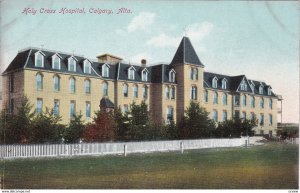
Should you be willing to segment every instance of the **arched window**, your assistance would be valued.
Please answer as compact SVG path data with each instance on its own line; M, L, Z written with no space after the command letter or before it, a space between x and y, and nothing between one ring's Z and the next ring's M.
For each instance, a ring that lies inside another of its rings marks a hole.
M193 78L194 80L198 80L198 70L199 69L195 68L193 70Z
M175 71L172 69L169 73L169 82L175 82Z
M242 106L244 106L245 108L246 104L246 95L244 93L242 96Z
M222 100L224 106L228 105L227 104L227 94L225 93L223 93Z
M213 110L213 114L212 118L216 123L218 120L218 114L217 110Z
M145 84L143 87L143 98L147 99L148 97L148 88Z
M43 88L43 75L41 73L37 73L36 76L36 86L37 90L42 90Z
M208 100L209 96L208 98L208 92L209 91L205 90L204 95L204 100L207 104Z
M215 92L213 94L213 104L218 104L218 94L219 93Z
M227 121L227 111L225 109L222 114L222 121L224 121L222 122Z
M263 87L262 84L259 88L259 94L263 94Z
M268 94L269 96L272 95L272 88L270 87L268 87Z
M44 57L41 52L36 52L35 55L35 66L38 67L44 67Z
M218 86L217 80L218 81L217 77L214 77L212 81L212 86L213 88L217 88Z
M260 98L260 102L259 105L260 103L260 108L264 108L264 99L262 98Z
M191 99L193 100L197 100L197 87L196 86L192 86L191 91Z
M135 85L133 87L133 96L136 98L138 98L138 87L139 86Z
M165 95L166 99L170 99L170 93L169 86L166 86L165 89Z
M102 76L105 77L109 77L109 66L107 64L103 64L105 65L102 65Z
M222 89L227 89L227 80L224 78L222 81Z
M103 94L101 95L106 96L108 95L108 86L107 82L103 82L102 85L102 92Z
M271 126L273 123L272 114L269 114L269 125Z
M254 96L250 96L250 104L251 108L255 108L255 100Z
M134 80L135 78L135 71L134 67L131 66L128 70L128 79L130 80Z
M75 78L71 77L69 81L70 81L69 84L70 91L71 93L75 93Z
M69 63L68 68L69 66L68 70L74 72L76 72L76 62L74 58L72 57L71 57L68 59Z
M89 79L86 79L85 82L85 92L86 94L90 94L91 90L91 83Z
M175 99L175 87L173 85L171 88L171 99Z
M87 60L85 60L84 63L84 73L91 74L91 63Z
M54 91L58 92L60 89L60 79L58 75L54 75L54 79L53 77L54 81Z
M142 81L147 81L148 79L148 73L146 69L145 68L142 72Z
M123 86L123 95L124 97L128 97L128 86L129 85L125 84Z
M60 59L56 54L52 56L52 68L54 69L58 69L59 71L60 67Z
M272 109L273 104L272 99L269 99L269 108Z

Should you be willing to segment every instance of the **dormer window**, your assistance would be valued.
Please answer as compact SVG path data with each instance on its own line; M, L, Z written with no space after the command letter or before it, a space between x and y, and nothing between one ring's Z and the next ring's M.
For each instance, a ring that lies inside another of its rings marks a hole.
M240 89L244 91L247 91L247 84L245 80L246 79L243 79L240 86Z
M102 67L102 76L105 77L109 77L109 70L110 66L108 64L104 64Z
M91 74L91 63L87 60L85 60L84 63L84 73Z
M75 72L76 72L76 60L72 57L71 56L68 60L68 71Z
M250 85L252 92L253 94L254 92L254 84L252 82Z
M263 94L263 87L262 84L259 88L259 94Z
M169 82L175 82L175 72L173 68L169 73Z
M222 81L222 89L227 89L227 80L224 78Z
M60 60L61 58L56 54L52 56L52 69L60 70L61 66Z
M45 56L42 52L38 51L40 52L36 52L35 55L35 66L38 67L44 67L44 56Z
M142 81L148 81L148 74L147 69L144 69L142 72Z
M268 94L269 96L272 95L272 88L270 87L268 87Z
M134 80L135 78L135 68L131 66L128 70L128 79L130 80Z
M212 81L212 86L213 88L217 88L218 86L218 82L217 84L218 78L216 77L214 77Z

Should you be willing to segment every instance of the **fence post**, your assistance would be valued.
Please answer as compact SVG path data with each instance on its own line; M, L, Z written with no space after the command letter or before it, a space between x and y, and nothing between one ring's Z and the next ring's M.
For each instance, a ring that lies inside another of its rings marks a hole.
M127 146L128 145L124 144L124 157L128 156L127 155Z
M180 145L180 149L182 154L184 150L183 146L183 142L181 140Z

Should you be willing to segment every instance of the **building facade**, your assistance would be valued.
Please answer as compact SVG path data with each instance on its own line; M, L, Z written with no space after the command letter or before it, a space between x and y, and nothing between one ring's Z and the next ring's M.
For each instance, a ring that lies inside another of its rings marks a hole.
M56 114L61 115L63 123L67 124L74 114L82 114L85 121L90 122L95 112L101 108L106 109L113 109L120 108L124 112L128 111L133 102L139 103L143 101L147 103L152 120L158 123L166 123L171 120L177 121L181 119L191 101L196 101L208 111L212 119L219 122L236 117L251 119L255 117L259 120L258 127L254 129L256 134L275 134L277 125L277 106L278 96L272 92L272 87L264 82L248 79L245 75L231 76L208 72L204 72L204 66L199 59L188 37L183 37L171 63L148 66L146 60L142 60L140 65L125 64L121 58L110 54L97 55L97 61L93 61L82 56L43 49L31 48L20 51L3 73L3 102L2 107L13 114L20 103L23 95L27 95L37 114L49 108Z

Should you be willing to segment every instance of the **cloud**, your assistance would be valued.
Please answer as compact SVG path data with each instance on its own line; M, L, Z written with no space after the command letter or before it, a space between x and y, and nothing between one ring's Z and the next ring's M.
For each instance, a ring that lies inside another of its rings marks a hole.
M129 32L132 32L140 30L146 30L154 21L155 15L154 13L146 12L140 12L139 15L134 17L129 24L127 28L128 33Z
M174 47L178 46L178 45L180 41L181 37L172 37L167 35L163 33L155 37L153 37L146 42L147 45L151 45L157 47Z
M204 22L200 23L196 23L190 24L187 28L186 32L188 37L196 44L210 34L214 27L214 25L212 23L208 22ZM164 48L165 47L177 47L182 37L183 36L179 36L175 37L169 36L164 33L162 33L157 36L150 38L146 43L147 45ZM205 50L205 48L200 48L203 50Z

